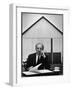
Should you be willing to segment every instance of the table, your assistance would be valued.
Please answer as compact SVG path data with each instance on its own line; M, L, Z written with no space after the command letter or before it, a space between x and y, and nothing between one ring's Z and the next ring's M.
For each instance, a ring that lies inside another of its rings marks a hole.
M64 74L60 71L53 71L46 69L42 70L38 70L34 71L24 71L22 74L23 77L27 77L36 76L45 76L58 75L62 75Z

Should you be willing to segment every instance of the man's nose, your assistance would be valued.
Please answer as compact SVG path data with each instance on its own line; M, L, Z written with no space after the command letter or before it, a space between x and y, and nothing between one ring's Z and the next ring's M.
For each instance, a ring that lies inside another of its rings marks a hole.
M41 51L41 49L38 50Z

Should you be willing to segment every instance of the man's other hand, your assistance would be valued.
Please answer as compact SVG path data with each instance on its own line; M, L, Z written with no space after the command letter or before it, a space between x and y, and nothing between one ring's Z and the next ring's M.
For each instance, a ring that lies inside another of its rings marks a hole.
M37 71L39 66L43 63L41 63L35 66L36 67L31 66L29 69L29 71Z

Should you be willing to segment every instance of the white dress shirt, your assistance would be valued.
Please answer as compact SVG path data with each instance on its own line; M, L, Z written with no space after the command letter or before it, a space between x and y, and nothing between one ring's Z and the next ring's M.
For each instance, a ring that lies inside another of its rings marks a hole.
M39 60L41 56L40 56L36 54L36 63L38 62L38 58L39 56Z

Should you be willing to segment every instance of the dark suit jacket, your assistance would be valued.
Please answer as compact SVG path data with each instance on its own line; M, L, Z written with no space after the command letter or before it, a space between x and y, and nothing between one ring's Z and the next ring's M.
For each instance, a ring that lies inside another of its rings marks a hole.
M45 57L46 55L45 59L42 55L39 61L38 62L37 64L36 61L36 53L32 53L34 54L31 54L28 56L26 68L27 71L29 67L38 65L38 64L42 63L39 67L38 69L45 69L43 68L48 69L50 68L50 62L48 58L48 54L47 56L45 52Z

